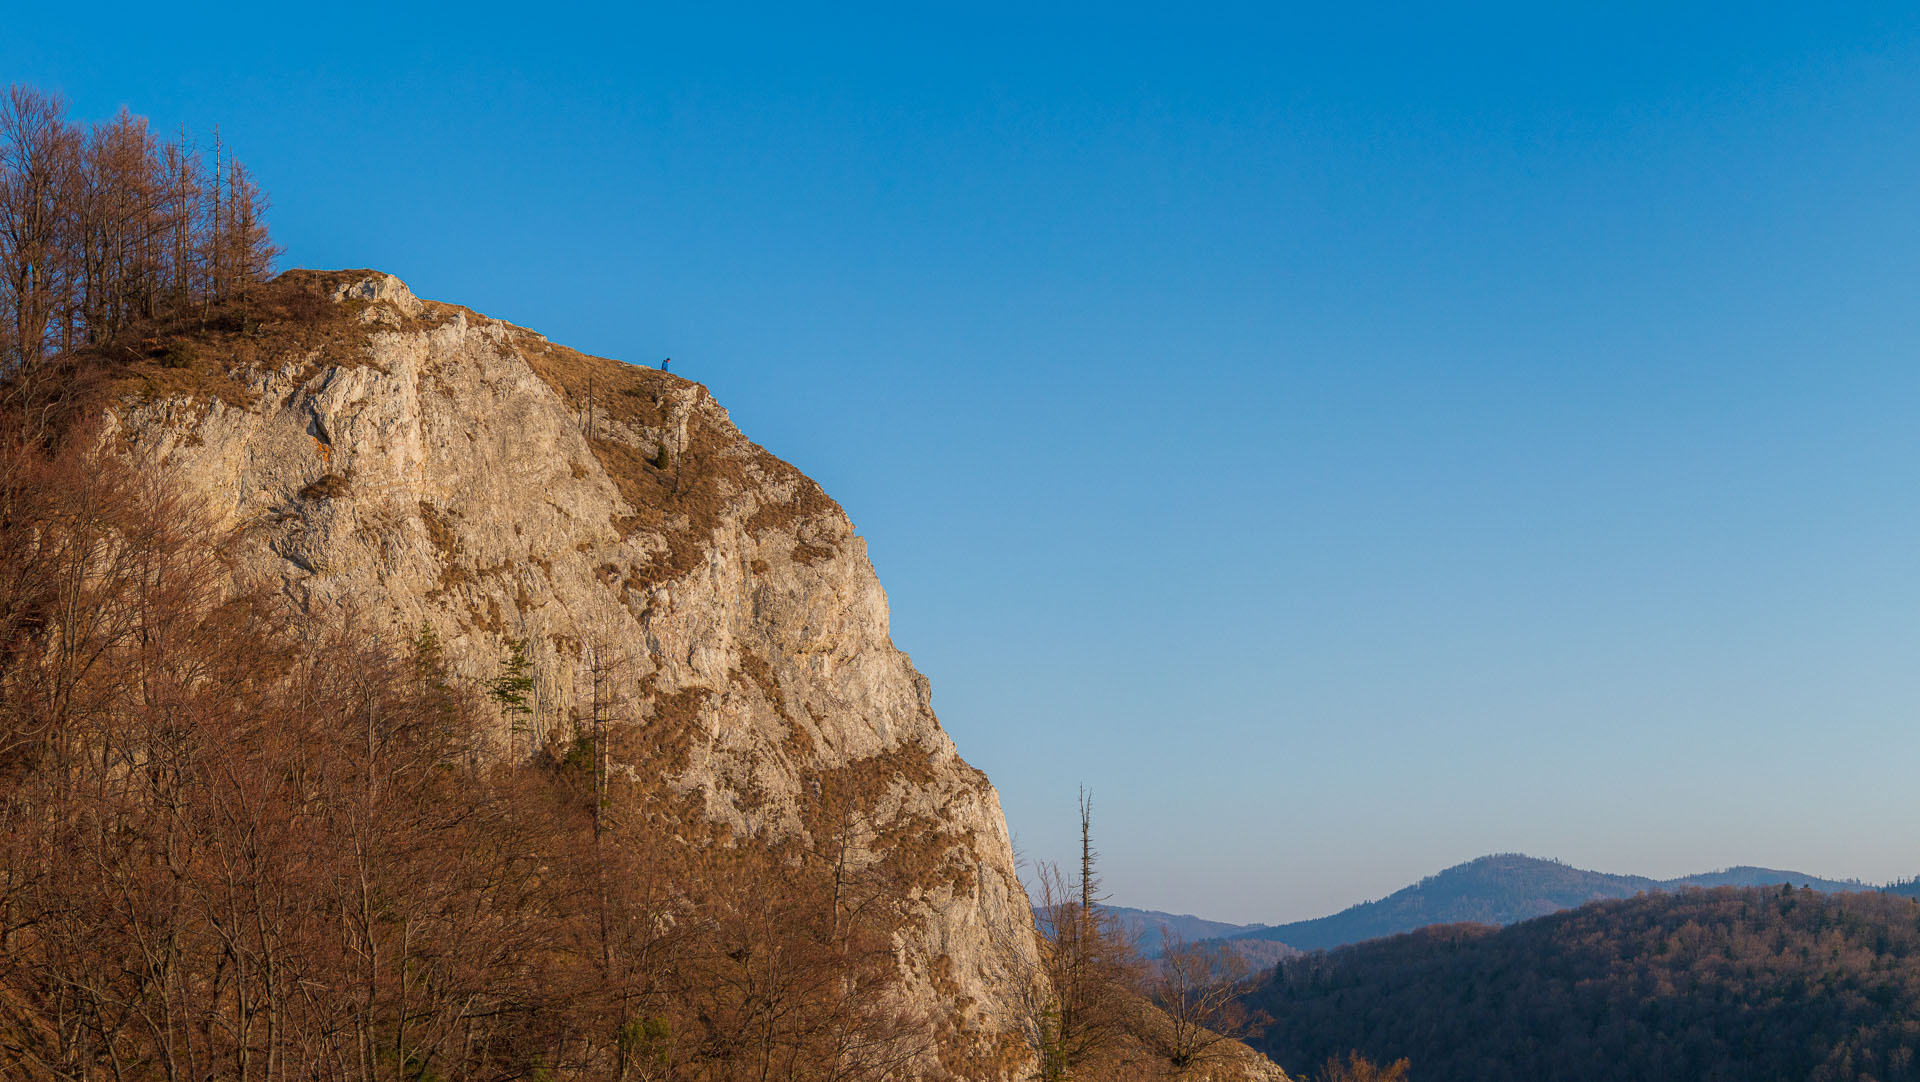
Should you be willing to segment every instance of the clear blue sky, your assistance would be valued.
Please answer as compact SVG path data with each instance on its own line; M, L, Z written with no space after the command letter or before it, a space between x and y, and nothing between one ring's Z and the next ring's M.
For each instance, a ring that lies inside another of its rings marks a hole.
M1920 18L1911 6L1595 5L1055 6L967 4L800 11L789 5L260 8L242 17L190 5L32 5L0 16L0 77L63 91L89 119L126 104L162 126L219 127L268 187L287 266L379 266L431 297L459 301L599 354L655 362L707 383L749 435L821 480L861 528L893 603L896 640L933 679L936 706L965 755L991 775L1028 858L1069 855L1077 785L1091 786L1108 884L1117 902L1270 923L1320 914L1487 851L1520 850L1594 868L1663 876L1746 862L1877 880L1920 873L1920 114Z

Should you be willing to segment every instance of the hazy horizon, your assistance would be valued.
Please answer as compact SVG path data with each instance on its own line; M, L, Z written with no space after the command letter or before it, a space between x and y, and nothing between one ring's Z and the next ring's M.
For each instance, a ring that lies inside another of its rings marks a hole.
M1266 920L1257 917L1245 920L1216 917L1208 913L1169 909L1165 907L1138 903L1116 897L1108 898L1106 904L1126 908L1235 924L1247 927L1260 926L1272 927L1297 921L1333 916L1355 906L1378 902L1436 875L1487 857L1515 855L1557 863L1576 870L1611 875L1651 879L1665 883L1697 876L1708 876L1744 867L1791 873L1825 881L1843 883L1859 879L1853 876L1825 874L1801 868L1759 864L1748 862L1699 868L1670 875L1655 875L1631 869L1609 869L1584 867L1573 862L1527 853L1490 852L1421 873L1379 893L1354 898L1324 911L1291 917L1284 920ZM1859 881L1863 890L1890 886L1897 880L1914 878L1910 875L1882 881Z
M270 193L283 266L366 266L580 348L704 381L748 436L819 480L860 528L893 606L895 640L932 680L935 708L966 759L989 773L1028 859L1070 859L1077 787L1091 788L1105 883L1116 903L1246 924L1320 917L1486 853L1518 851L1659 879L1748 864L1879 883L1920 873L1920 857L1892 825L1918 817L1920 626L1920 365L1920 199L1920 13L1891 5L1838 12L1744 6L1406 9L1068 7L850 11L639 9L593 19L507 7L355 17L108 5L9 14L0 77L65 94L77 119L105 119L123 104L164 131L218 126Z

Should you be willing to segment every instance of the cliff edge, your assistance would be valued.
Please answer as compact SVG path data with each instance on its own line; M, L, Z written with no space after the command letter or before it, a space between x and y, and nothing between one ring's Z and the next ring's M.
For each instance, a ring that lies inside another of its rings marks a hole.
M1037 970L1031 918L994 787L962 759L930 708L928 683L889 639L887 600L848 517L812 480L743 437L702 385L655 370L584 355L517 326L414 296L397 278L371 271L284 274L260 314L197 330L124 378L108 418L108 439L204 502L228 531L237 573L283 594L305 614L353 616L374 633L404 643L430 628L454 671L479 684L494 678L514 642L524 642L535 682L528 716L500 715L490 741L506 755L564 746L590 713L614 717L630 732L611 765L657 797L644 827L690 845L792 842L817 845L823 803L836 808L836 841L854 863L886 861L905 873L906 909L894 941L911 1006L937 1022L940 1064L962 1078L1008 1077L1028 1061L1014 1011Z

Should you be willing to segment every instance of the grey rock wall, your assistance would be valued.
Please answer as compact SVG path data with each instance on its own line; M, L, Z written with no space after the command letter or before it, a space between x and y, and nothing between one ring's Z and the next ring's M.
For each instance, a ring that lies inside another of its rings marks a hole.
M234 373L246 393L219 397L174 393L127 399L108 421L119 447L198 494L228 529L237 569L315 616L354 614L373 633L403 643L430 626L456 672L475 682L491 679L511 640L526 638L535 662L537 711L523 732L496 718L490 737L502 754L526 754L542 740L565 738L589 659L619 657L620 692L637 732L674 724L686 750L662 776L637 779L693 798L735 837L781 838L805 831L802 811L825 775L853 770L875 782L858 811L877 838L900 833L928 863L897 941L913 1003L941 1022L948 1065L979 1078L1019 1066L1012 1010L1035 968L1031 921L995 789L961 758L930 708L926 681L889 639L887 600L848 518L807 479L744 438L702 386L662 373L575 354L521 328L415 297L394 277L366 273L321 282L357 332L307 349L297 344ZM691 717L667 719L666 702L697 704Z

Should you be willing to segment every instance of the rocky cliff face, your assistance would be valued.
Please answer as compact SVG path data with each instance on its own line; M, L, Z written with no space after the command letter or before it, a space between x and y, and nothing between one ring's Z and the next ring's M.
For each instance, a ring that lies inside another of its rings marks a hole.
M202 498L231 532L234 565L313 615L352 614L374 633L402 642L431 627L455 670L476 682L493 678L512 641L526 640L536 676L534 715L491 734L504 755L568 739L600 672L607 709L637 736L625 769L702 810L713 838L804 839L823 789L841 794L862 852L912 864L908 918L896 941L913 1002L940 1023L944 1064L965 1078L1004 1076L1024 1059L1011 1013L1035 967L1031 920L994 788L961 759L930 708L928 683L889 639L887 601L848 518L812 481L743 437L700 384L564 349L525 329L415 297L396 278L371 272L298 273L289 280L318 303L300 319L228 327L198 346L197 373L134 382L109 420L110 437Z

